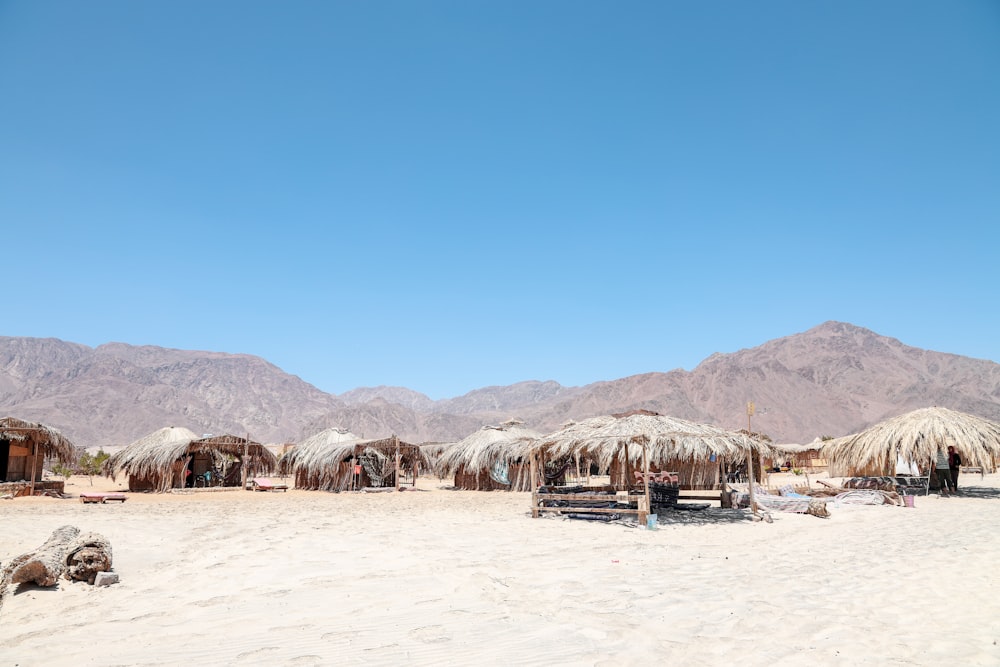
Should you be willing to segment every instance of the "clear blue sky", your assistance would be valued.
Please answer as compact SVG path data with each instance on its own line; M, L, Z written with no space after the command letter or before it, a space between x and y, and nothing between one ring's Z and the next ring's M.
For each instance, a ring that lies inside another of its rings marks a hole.
M983 1L704 2L333 2L0 0L0 211L5 335L59 338L94 346L110 341L258 355L329 392L382 384L404 386L443 399L480 387L537 379L573 385L695 365L713 352L734 352L835 319L863 326L911 345L993 360L1000 358L1000 3Z

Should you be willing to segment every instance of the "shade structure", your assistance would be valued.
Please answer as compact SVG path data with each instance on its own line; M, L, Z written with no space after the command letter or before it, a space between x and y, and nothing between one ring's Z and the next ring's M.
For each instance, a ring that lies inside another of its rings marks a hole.
M941 407L930 407L916 410L891 418L856 434L828 441L821 451L830 460L831 468L849 474L870 474L893 475L898 459L927 465L934 459L938 451L953 445L962 457L963 464L993 469L1000 454L1000 424L977 416Z
M641 465L644 447L650 464L658 469L681 472L681 483L698 486L718 483L718 467L723 463L743 463L751 451L761 455L772 455L772 449L769 444L740 433L643 410L597 417L571 424L536 441L553 458L578 454L595 462L602 468L612 468L615 464L636 469Z
M170 426L156 430L131 443L108 458L103 465L103 472L110 477L114 477L120 472L130 475L149 476L161 468L163 463L171 464L184 455L188 444L199 438L194 432L186 428Z
M790 462L793 469L802 469L812 471L826 468L828 463L821 450L826 443L818 439L810 444L776 443L772 445L775 452L775 457L772 461L773 464L779 464L786 461Z
M403 442L394 436L386 438L362 440L346 431L331 434L338 429L329 429L304 441L289 453L289 459L282 469L294 475L296 488L310 490L341 491L369 486L388 487L398 484L396 476L396 455L398 452L400 468L414 472L428 468L427 458L419 445Z
M77 457L75 447L59 430L41 423L31 422L12 417L0 418L0 484L10 481L30 481L31 494L34 492L35 482L41 480L44 459L48 457L55 458L64 463L70 464L75 462Z
M445 449L436 466L437 474L442 477L454 475L456 488L474 490L528 490L530 486L527 458L535 442L542 434L524 426L523 421L509 420L499 425L486 425Z
M239 459L250 469L261 474L269 473L277 468L277 458L261 444L240 436L230 435L211 436L200 438L190 430L182 427L166 427L153 432L128 445L108 459L104 465L104 473L112 477L121 472L129 476L131 489L135 479L143 480L141 487L158 492L165 492L183 483L184 463L186 456L207 452L225 455Z
M40 423L27 421L12 417L0 418L0 440L6 440L24 447L37 448L37 453L46 457L55 458L65 463L75 462L76 458L75 448L71 441L67 438L56 428Z

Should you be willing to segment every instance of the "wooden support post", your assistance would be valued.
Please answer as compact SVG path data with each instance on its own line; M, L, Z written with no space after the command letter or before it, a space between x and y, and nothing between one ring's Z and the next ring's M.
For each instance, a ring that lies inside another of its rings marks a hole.
M628 446L627 441L624 445L624 459L622 463L622 485L625 490L630 490L632 487L631 478L631 473L629 459Z
M638 498L637 506L638 508L637 519L640 527L645 527L650 508L648 495L645 495Z
M31 467L29 481L30 479L30 496L34 496L35 485L36 467L37 443L32 439L32 453L30 467ZM6 480L0 480L1 482Z
M756 516L758 512L754 489L755 481L755 475L753 463L754 451L752 436L751 421L751 417L755 411L754 403L752 401L747 404L747 414L748 418L747 435L748 446L747 459L748 473L749 481L748 485L750 506L752 514Z
M419 467L417 463L417 457L414 457L411 461L412 470L413 474L413 480L412 485L415 489L418 475L418 469Z
M244 445L244 448L242 464L242 472L241 474L243 490L247 490L248 470L248 460L249 434L247 434ZM182 486L184 483L182 480Z
M530 458L530 473L529 471L532 494L532 518L539 518L538 496L537 473L537 456L535 452L532 452Z
M650 503L650 491L649 487L650 481L650 474L648 453L646 443L643 442L642 448L644 475L645 475L643 484L644 492L644 500L646 512L649 512L651 506ZM646 520L642 512L643 507L640 507L640 524L645 524Z
M394 463L395 467L395 483L397 492L401 490L400 471L400 444L397 436L393 435L393 438L395 446L395 459Z

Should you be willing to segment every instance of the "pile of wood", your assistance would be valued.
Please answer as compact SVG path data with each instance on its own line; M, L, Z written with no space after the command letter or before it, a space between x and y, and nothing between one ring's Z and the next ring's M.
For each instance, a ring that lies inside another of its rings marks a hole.
M110 542L102 535L95 533L83 533L74 526L66 525L55 530L45 543L36 549L16 557L0 570L0 606L1 608L10 584L32 583L45 587L52 587L62 578L72 581L83 581L93 585L99 572L110 572L112 567L112 550Z

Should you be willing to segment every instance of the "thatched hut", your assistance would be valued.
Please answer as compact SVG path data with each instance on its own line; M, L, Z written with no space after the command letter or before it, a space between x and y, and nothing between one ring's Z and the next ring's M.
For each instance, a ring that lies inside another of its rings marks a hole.
M821 450L826 443L818 439L808 444L794 444L790 443L773 445L774 454L770 461L772 467L778 467L811 472L825 471L828 466L828 461Z
M104 473L114 478L120 471L128 475L130 491L145 491L166 492L171 489L194 485L195 478L204 477L206 472L214 473L229 486L240 486L243 482L243 477L269 473L277 468L277 459L265 446L242 437L232 435L210 436L201 438L186 428L168 427L154 432L132 443L110 457L104 464ZM221 469L226 461L228 470L235 474L224 475Z
M420 446L401 441L396 436L372 440L362 440L345 431L328 429L309 438L298 445L282 460L283 471L294 475L296 489L339 491L369 488L399 488L406 480L415 485L419 471L428 467L427 459Z
M500 490L523 491L531 490L530 469L527 459L535 440L541 437L540 433L524 427L523 422L511 420L496 426L485 426L444 450L435 468L440 477L454 476L454 487L467 490Z
M934 460L938 451L953 445L966 466L976 466L992 472L995 468L995 462L1000 455L1000 424L973 415L939 407L931 407L912 411L887 420L856 434L827 441L822 450L830 462L830 474L835 477L858 476L893 476L898 461L911 462L925 469L934 467Z
M642 410L587 419L544 437L537 441L552 457L568 456L576 453L593 461L610 472L612 486L622 489L630 489L636 486L635 472L643 469L644 450L650 471L678 473L680 489L717 489L724 482L727 465L746 463L748 452L757 457L771 454L771 445L743 434ZM759 482L759 466L753 466Z
M12 417L0 418L0 484L11 482L27 482L27 492L33 494L36 484L41 483L45 458L54 458L64 463L71 464L76 461L76 451L72 443L55 428L39 423L25 421Z
M353 444L363 439L346 429L333 427L325 429L307 438L293 447L282 456L279 461L279 467L282 475L292 475L296 477L296 488L317 488L309 486L309 470L316 467L318 462L325 458L324 454L335 448L339 450L346 446Z

